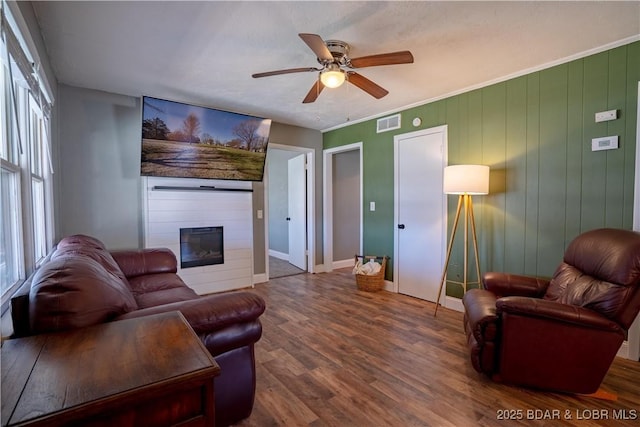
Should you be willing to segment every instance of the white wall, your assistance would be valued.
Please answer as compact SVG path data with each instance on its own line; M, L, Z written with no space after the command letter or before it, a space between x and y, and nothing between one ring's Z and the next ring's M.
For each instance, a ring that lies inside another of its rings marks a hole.
M188 286L200 294L205 294L253 286L252 196L250 192L240 191L208 191L173 189L159 189L155 187L186 187L197 188L204 185L228 189L251 190L251 183L247 182L148 177L143 179L145 247L168 247L180 261L180 229L199 227L223 227L223 242L224 262L220 264L185 268L178 267L178 273Z

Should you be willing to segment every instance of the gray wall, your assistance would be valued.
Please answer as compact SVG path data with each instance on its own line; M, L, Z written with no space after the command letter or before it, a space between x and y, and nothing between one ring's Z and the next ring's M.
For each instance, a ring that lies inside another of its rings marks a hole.
M141 113L140 98L114 94L60 84L58 88L57 113L54 132L55 152L57 167L54 179L54 186L58 202L56 208L56 241L67 234L84 233L96 236L110 248L124 248L141 247L143 242L143 219L140 174L140 157ZM311 148L315 149L316 169L316 210L317 222L316 241L317 263L322 263L322 187L322 133L317 131L273 122L270 140L279 144ZM253 184L254 227L254 274L266 273L265 258L265 228L264 219L257 219L257 210L264 210L264 184L260 182Z
M351 258L360 251L360 154L358 150L354 150L333 154L333 261L343 261Z
M140 99L62 85L58 86L57 152L58 156L58 168L54 176L54 183L58 203L56 215L56 240L66 235L80 233L92 235L100 239L110 248L125 248L140 247L142 243L142 214L140 172Z
M269 249L286 254L288 254L289 249L288 234L288 222L285 220L288 215L288 160L302 154L298 152L269 148L267 158L268 182L268 201L269 205L268 210L268 221Z
M271 128L270 143L314 149L315 169L315 203L316 231L315 236L316 264L322 264L323 260L322 253L323 244L322 185L322 156L323 148L322 133L318 131L279 123L273 123ZM254 214L254 273L259 274L266 272L265 257L266 257L265 244L265 220L257 220ZM253 201L254 211L260 209L265 210L264 201L264 183L254 183Z

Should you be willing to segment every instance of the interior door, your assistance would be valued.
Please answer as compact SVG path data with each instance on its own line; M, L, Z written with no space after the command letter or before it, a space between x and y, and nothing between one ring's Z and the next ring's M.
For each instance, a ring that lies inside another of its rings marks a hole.
M287 219L288 223L289 247L289 262L297 267L306 271L307 269L306 244L306 184L305 155L303 154L288 160L288 215Z
M446 127L442 127L400 135L395 138L396 222L396 248L394 268L394 277L400 293L436 302L446 249L446 200L442 190L443 170L445 165Z

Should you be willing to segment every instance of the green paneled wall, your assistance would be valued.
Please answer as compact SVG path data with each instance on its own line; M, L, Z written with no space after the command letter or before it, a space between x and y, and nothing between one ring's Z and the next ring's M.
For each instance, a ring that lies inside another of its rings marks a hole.
M376 200L376 212L364 209L364 253L393 255L393 202L393 136L400 134L446 124L448 128L448 164L478 163L491 166L490 195L474 198L482 272L491 270L536 275L551 276L567 245L580 232L599 227L632 228L638 82L640 78L640 41L476 90L402 111L402 128L391 132L375 134L376 120L371 120L324 133L323 144L325 149L363 141L364 204ZM450 280L461 277L462 251L462 233L458 233L448 273ZM618 135L620 148L615 150L591 152L591 138ZM618 110L618 120L595 124L594 113L612 109ZM448 202L449 233L458 199L450 195ZM461 287L449 282L446 294L460 297ZM413 127L410 120L415 117L423 119L420 128ZM386 277L392 279L393 259Z

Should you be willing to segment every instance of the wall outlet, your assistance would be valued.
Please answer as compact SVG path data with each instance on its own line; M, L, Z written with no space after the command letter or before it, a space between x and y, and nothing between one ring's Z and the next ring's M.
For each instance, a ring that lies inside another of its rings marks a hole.
M607 111L595 113L595 122L602 122L606 121L615 120L617 119L617 110L610 110L608 111Z

